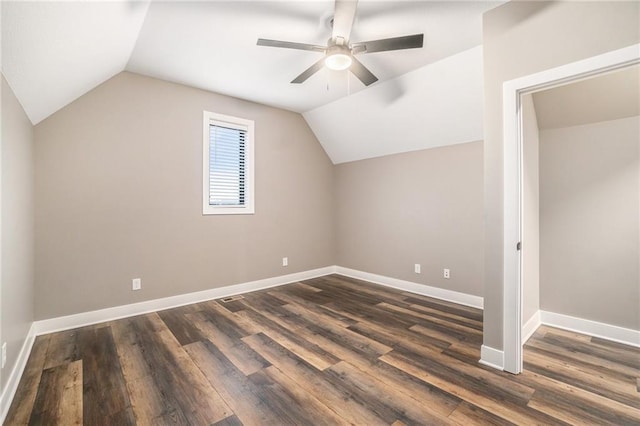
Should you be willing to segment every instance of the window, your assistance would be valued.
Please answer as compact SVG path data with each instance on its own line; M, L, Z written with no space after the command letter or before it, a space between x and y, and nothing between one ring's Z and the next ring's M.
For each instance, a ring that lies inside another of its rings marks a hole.
M204 111L203 144L203 214L254 214L253 176L253 143L254 121Z

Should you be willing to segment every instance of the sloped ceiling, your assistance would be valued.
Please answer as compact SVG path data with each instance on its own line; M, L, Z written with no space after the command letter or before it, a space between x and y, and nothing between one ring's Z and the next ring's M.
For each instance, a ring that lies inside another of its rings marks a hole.
M25 2L2 2L2 71L31 121L36 124L56 111L123 70L127 64L147 11L148 2L51 2L47 1Z
M354 122L344 122L343 133L329 111L348 110L364 117L371 126L380 121L378 116L391 107L396 118L422 109L420 92L425 87L420 77L399 78L420 68L432 79L438 73L425 70L440 60L480 45L482 13L504 1L396 1L360 0L351 40L360 41L418 33L425 33L425 48L363 55L358 58L379 77L380 81L367 88L347 72L321 71L301 85L291 85L290 81L318 59L318 53L256 46L258 37L325 44L331 33L329 24L334 6L334 1L294 1L151 1L2 2L2 71L32 122L36 124L114 75L125 70L303 113L328 153L337 151L330 145L353 143L344 136L353 132ZM365 158L390 150L370 149L361 142L356 149L364 152L346 158ZM469 62L471 76L462 75L463 85L476 80L482 64ZM447 143L456 138L456 128L443 138ZM401 149L420 149L430 145L412 144ZM338 101L336 105L324 110L318 109ZM452 85L448 74L445 84ZM366 97L355 95L370 92ZM474 100L481 107L480 97Z
M479 140L483 139L483 93L482 48L479 46L387 81L351 96L346 97L304 113L304 117L312 128L334 164L391 154Z

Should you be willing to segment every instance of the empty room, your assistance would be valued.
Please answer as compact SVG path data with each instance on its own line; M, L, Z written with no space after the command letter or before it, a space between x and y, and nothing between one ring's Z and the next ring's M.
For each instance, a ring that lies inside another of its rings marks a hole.
M7 425L311 425L640 424L640 1L466 1L314 0L159 1L1 1L0 244L0 423Z

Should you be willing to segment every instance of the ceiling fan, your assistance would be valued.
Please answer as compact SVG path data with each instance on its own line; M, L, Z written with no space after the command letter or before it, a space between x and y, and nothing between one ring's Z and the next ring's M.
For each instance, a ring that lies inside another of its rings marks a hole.
M350 43L350 36L354 21L357 5L357 0L335 0L332 34L326 46L258 38L257 45L313 51L323 53L324 57L312 65L295 78L291 83L298 84L302 83L325 66L333 70L344 70L349 69L366 87L375 82L379 79L359 61L354 56L359 54L397 50L423 47L424 34L419 34L361 42Z

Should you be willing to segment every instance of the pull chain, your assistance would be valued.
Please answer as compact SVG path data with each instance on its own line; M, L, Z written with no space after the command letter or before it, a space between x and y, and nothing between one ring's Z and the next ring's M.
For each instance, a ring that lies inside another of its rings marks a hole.
M329 70L325 67L324 67L323 71L325 75L326 83L326 89L328 93L330 90L329 74Z

